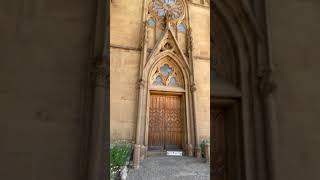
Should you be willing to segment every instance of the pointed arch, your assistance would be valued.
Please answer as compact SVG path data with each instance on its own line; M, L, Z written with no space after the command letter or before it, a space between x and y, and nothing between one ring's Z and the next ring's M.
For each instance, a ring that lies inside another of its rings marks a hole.
M178 87L185 89L186 88L188 84L186 80L188 79L187 77L188 75L178 63L172 57L167 55L158 59L158 60L154 62L150 68L147 78L150 86L154 86L152 84L154 81L158 76L156 75L160 74L161 76L161 72L159 72L160 69L166 65L168 65L168 68L171 68L171 71L172 75L168 74L166 78L165 76L164 79L166 79L167 82L166 82L169 86L170 79L174 77L177 82ZM166 84L164 83L163 83L164 85Z
M182 73L185 83L184 83L186 88L187 86L187 85L191 83L190 80L191 80L190 78L191 70L185 61L181 60L181 58L172 52L162 52L164 53L160 53L149 60L144 68L143 79L147 80L150 78L152 70L155 69L156 65L162 60L166 58L170 58L173 63L179 68Z

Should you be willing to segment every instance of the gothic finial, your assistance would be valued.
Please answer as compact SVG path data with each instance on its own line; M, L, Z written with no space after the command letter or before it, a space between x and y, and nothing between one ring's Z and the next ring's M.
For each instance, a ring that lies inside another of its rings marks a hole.
M166 27L169 27L170 23L170 17L169 13L165 13L164 20L166 24Z

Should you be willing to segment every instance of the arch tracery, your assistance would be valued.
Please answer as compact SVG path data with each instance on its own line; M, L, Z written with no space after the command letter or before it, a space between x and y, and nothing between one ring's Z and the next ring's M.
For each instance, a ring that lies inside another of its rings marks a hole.
M151 73L152 74L151 77L150 81L152 86L167 86L185 88L183 75L179 67L172 62L172 58L168 57L165 57L159 62Z

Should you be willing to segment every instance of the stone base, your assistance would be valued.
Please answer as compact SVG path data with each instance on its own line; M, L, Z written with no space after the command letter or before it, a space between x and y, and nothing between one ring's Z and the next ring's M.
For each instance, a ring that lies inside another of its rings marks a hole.
M196 158L201 158L201 151L200 147L196 147L195 150L195 154Z
M134 149L134 150L133 165L134 169L138 169L140 164L140 156L141 146L137 144L135 144Z
M146 155L146 147L143 145L141 145L140 159L141 161L145 159Z
M190 144L188 144L187 149L187 154L190 158L191 157L193 156L193 146Z
M206 144L205 147L205 154L206 162L210 164L210 144Z

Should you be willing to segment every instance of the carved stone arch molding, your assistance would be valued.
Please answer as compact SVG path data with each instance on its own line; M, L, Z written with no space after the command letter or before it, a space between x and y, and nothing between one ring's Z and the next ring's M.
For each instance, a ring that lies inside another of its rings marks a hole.
M269 118L273 116L271 111L272 107L268 104L271 91L266 90L275 88L267 88L270 81L271 71L270 63L268 59L268 51L265 31L261 30L266 27L257 25L265 22L259 22L253 15L254 13L243 2L227 0L210 1L213 8L210 11L213 13L215 21L220 21L216 23L221 25L220 29L224 31L232 45L227 46L223 46L224 41L217 41L220 32L216 32L215 37L210 38L212 43L219 47L228 48L227 51L232 51L234 55L232 61L236 61L239 78L239 85L238 87L231 83L219 82L211 85L211 107L216 107L226 109L231 112L231 116L238 117L237 123L238 123L237 136L241 137L236 140L239 145L237 160L237 166L232 167L238 172L233 172L228 178L234 178L244 180L267 180L272 179L269 170L271 165L269 152L271 148L267 145L269 136L266 129ZM228 61L230 57L218 54L220 53L215 51L212 55L217 56L212 58L218 61ZM216 29L213 21L211 28ZM214 169L210 172L215 173ZM232 126L231 123L226 126ZM263 92L269 92L268 94Z

